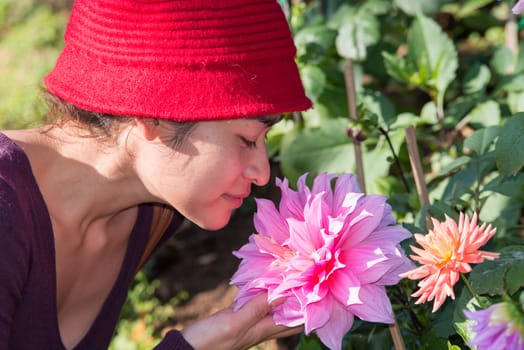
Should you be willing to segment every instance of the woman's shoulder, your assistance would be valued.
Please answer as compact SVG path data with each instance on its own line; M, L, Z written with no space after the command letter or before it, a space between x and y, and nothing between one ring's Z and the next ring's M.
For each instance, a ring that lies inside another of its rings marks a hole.
M12 207L36 205L39 201L39 190L34 177L29 159L23 148L5 132L0 132L0 205L5 211L5 206Z
M0 179L5 181L12 180L23 180L22 176L25 172L28 176L30 173L30 168L29 161L26 154L23 149L4 133L0 131Z
M8 232L16 226L14 222L26 222L25 217L26 209L31 201L29 196L22 194L26 192L29 184L28 177L30 180L31 176L28 162L24 152L17 144L3 133L0 131L0 228L0 235L2 240Z
M8 160L14 158L19 158L24 153L22 149L4 132L0 131L0 159L4 160Z

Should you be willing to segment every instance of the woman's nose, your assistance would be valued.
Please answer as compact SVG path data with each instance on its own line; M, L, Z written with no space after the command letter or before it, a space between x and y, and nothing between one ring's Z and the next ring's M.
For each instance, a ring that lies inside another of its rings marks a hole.
M270 175L270 166L267 151L265 146L258 151L254 153L245 169L245 173L244 176L257 186L262 186L266 185L269 181Z

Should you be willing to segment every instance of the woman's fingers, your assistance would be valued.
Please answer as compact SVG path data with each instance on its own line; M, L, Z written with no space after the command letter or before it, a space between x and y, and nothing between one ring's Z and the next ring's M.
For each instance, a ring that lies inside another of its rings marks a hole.
M232 307L220 311L187 327L182 332L184 336L193 346L196 350L205 349L219 350L224 349L230 350L235 349L247 349L266 340L288 336L297 334L303 331L303 327L295 327L291 328L281 325L276 325L271 314L272 306L267 303L267 294L263 293L255 297L235 312Z
M238 319L245 322L249 324L254 324L261 320L270 314L272 307L268 304L267 299L267 294L263 293L255 297L248 302L238 310L236 312Z
M257 332L260 336L268 339L273 338L278 338L298 334L304 330L303 326L292 327L288 327L283 325L276 325L271 315L268 315L263 319L258 322L255 326L253 330Z
M267 302L267 294L264 293L254 298L237 311L237 314L244 323L252 325L249 330L253 339L253 345L257 343L265 340L293 335L297 334L303 331L303 326L293 327L289 327L281 325L276 325L271 314L272 308L277 305L281 304L285 299L278 300L270 305Z

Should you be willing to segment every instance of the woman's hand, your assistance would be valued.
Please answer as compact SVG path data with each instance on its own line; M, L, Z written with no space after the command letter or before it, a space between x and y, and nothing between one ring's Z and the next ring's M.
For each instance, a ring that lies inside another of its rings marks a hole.
M181 330L184 337L196 350L243 350L267 340L297 334L303 331L303 327L297 327L291 328L275 324L272 318L271 311L272 307L267 302L267 294L264 293L254 298L237 311L233 312L233 307L226 308Z

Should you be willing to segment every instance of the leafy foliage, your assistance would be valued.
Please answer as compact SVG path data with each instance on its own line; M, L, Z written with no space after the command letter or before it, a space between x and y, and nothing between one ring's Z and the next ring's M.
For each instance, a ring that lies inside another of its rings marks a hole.
M497 165L503 175L515 175L524 165L524 113L517 113L516 115L508 119L503 128L496 146L496 153Z
M524 287L524 246L508 246L500 249L501 255L499 259L492 261L488 261L475 267L471 273L470 278L471 283L475 290L480 294L487 294L492 296L499 295L506 293L513 295L520 289Z
M46 72L50 70L59 53L62 46L62 37L68 15L68 9L56 10L44 3L31 0L14 1L8 0L0 0L0 74L2 81L0 85L0 128L8 128L27 127L40 124L44 118L45 106L40 96L41 81Z
M144 272L139 272L136 277L130 290L125 304L121 312L120 320L117 327L113 340L109 348L111 350L144 350L151 349L158 341L161 335L162 330L168 327L170 319L174 316L174 311L173 307L188 297L186 292L182 292L171 299L171 300L163 304L155 295L156 288L160 285L158 280L150 281Z
M405 282L392 289L391 295L407 349L462 349L470 336L464 316L455 316L462 309L490 305L505 295L514 299L522 288L519 265L516 261L523 243L522 224L524 202L522 140L524 121L520 112L524 107L524 92L522 47L513 49L506 44L503 32L512 19L508 12L512 3L484 0L454 1L401 1L385 2L369 1L337 1L328 8L322 0L296 6L292 13L299 17L291 20L299 54L298 60L308 94L314 101L314 108L294 120L294 128L273 145L274 154L280 161L284 176L293 179L305 172L317 174L323 171L355 172L354 142L361 145L367 191L387 194L399 220L414 232L426 232L426 213L443 220L444 214L456 218L459 212L478 212L481 220L497 227L497 234L487 248L502 252L501 259L477 266L468 278L483 302L481 306L462 283L455 287L460 298L446 303L444 308L433 314L425 305L413 306L410 296L416 287ZM415 192L414 178L407 149L405 127L415 127L430 203L425 207ZM375 337L364 338L361 348L392 348ZM305 337L297 349L307 349L318 345L313 337ZM352 329L347 338L360 339L358 329ZM350 105L350 94L356 93L356 105ZM356 119L349 118L351 109L356 110ZM315 32L304 41L305 33L311 34L311 23ZM355 90L350 90L349 79L353 79ZM517 265L513 268L506 262L511 260ZM350 343L345 343L344 349L352 349ZM363 334L372 334L368 328ZM360 34L356 27L367 34Z

